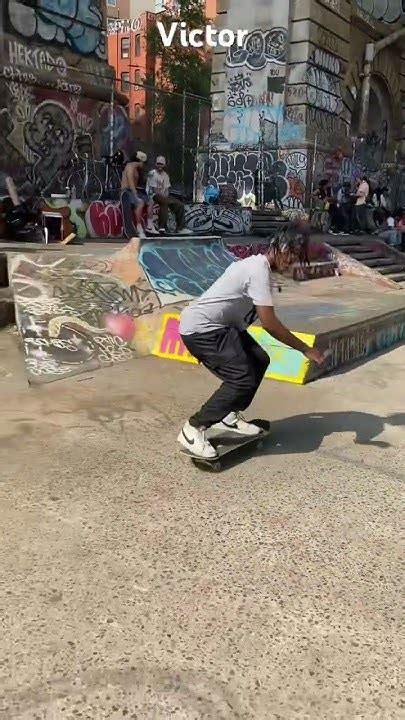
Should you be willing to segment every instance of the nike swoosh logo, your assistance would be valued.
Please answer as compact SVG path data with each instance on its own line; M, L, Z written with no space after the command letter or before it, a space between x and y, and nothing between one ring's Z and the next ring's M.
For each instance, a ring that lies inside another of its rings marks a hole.
M196 440L188 438L183 429L182 432L182 433L187 442L191 445L194 445L195 441Z

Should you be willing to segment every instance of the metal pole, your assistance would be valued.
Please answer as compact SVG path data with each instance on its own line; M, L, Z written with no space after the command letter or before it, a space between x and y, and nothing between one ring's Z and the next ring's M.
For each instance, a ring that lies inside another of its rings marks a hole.
M154 132L155 116L156 112L155 107L155 90L150 91L152 94L151 112L152 116L151 121L151 139L152 145L154 142ZM145 101L146 99L148 90L146 88L145 91Z
M258 200L257 205L261 210L264 206L264 114L262 111L259 116L259 154L258 163L259 167L258 178Z
M111 90L110 107L110 133L109 154L111 158L114 153L114 115L115 93L115 87L116 75L112 82Z
M363 79L361 89L360 114L359 126L358 130L360 136L366 136L367 131L369 107L370 103L371 82L372 64L373 66L375 48L374 44L371 43L366 45L366 49L363 73Z
M365 136L367 132L368 117L370 101L371 79L373 65L377 54L386 48L390 46L405 36L405 28L401 28L378 41L374 43L367 43L365 51L362 86L361 87L361 97L359 131L359 136Z
M198 119L197 132L196 155L196 159L194 175L193 200L196 203L197 193L198 166L199 164L200 143L201 121L201 102L199 99L198 104Z
M186 132L186 92L184 88L183 92L182 115L182 171L181 169L182 177L182 182L183 194L185 190L184 180L185 176L185 154Z
M310 209L312 212L313 202L314 184L316 165L317 148L318 140L318 135L316 132L314 142L313 158L312 169L311 188L310 205Z
M117 82L117 78L119 65L119 33L118 22L116 25L116 65L114 77L112 84L110 104L110 132L109 155L111 159L114 153L114 115L115 93L115 83ZM118 19L120 18L119 9L118 10Z

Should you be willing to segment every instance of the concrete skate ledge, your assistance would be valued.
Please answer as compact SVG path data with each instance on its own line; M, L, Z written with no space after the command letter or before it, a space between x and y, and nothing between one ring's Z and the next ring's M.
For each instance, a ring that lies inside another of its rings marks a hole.
M405 340L405 307L379 317L365 320L333 331L320 332L315 334L293 331L294 335L311 347L316 346L323 350L329 349L331 356L326 366L322 369L312 363L299 352L288 347L273 338L260 326L253 326L249 329L250 333L269 355L271 362L264 378L303 385L337 369L371 357L377 353L388 349ZM165 359L197 364L197 360L190 354L181 339L178 330L180 317L180 313L166 313L163 317L152 352L155 356Z

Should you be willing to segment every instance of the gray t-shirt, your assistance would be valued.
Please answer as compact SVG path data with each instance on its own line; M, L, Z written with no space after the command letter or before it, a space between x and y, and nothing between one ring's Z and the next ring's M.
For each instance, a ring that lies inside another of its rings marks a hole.
M243 331L253 323L257 316L255 306L273 306L271 287L271 274L269 262L264 255L257 255L232 263L215 283L202 295L195 301L183 310L180 321L180 335L191 335L195 333L204 333L220 329L224 327L235 327Z

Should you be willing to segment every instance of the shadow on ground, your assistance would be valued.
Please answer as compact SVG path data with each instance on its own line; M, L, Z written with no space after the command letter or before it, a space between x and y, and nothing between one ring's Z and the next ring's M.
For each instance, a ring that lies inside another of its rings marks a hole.
M345 412L317 413L297 415L272 422L271 429L271 435L265 445L264 454L281 454L310 453L320 448L325 437L337 433L355 433L354 444L371 446L383 449L390 447L390 443L376 439L384 430L386 425L401 426L405 425L405 413L399 413L385 417L362 412L349 411Z
M262 456L287 455L311 453L319 449L326 437L335 433L349 433L355 435L354 444L383 449L391 448L390 442L375 439L385 430L386 425L397 426L405 426L405 413L398 413L385 417L363 412L348 411L346 412L318 413L297 415L272 422L270 436L263 440L263 448L254 448L253 453ZM247 445L229 453L223 464L229 469L238 464L246 462L252 455L252 449ZM259 418L251 421L260 424Z
M384 417L369 413L352 411L342 411L340 412L302 414L274 421L271 424L270 435L262 440L262 447L253 447L249 444L241 445L239 448L232 443L233 449L223 456L223 465L228 469L247 461L253 455L260 456L289 455L311 453L318 450L326 437L335 433L348 433L355 436L353 441L354 445L368 446L383 450L392 447L389 442L375 439L385 430L386 426L405 426L405 413L398 413ZM260 425L262 421L254 418L251 422Z

